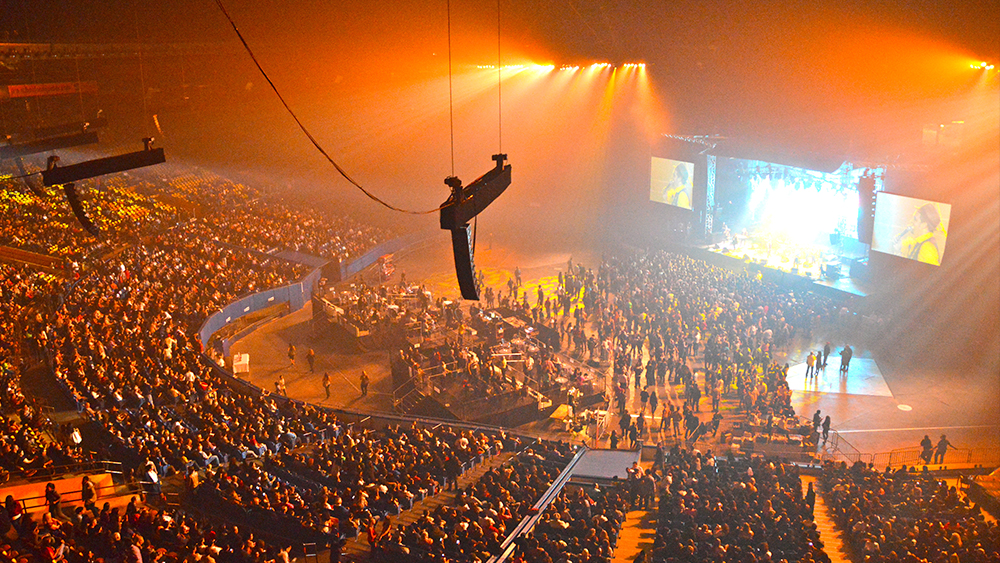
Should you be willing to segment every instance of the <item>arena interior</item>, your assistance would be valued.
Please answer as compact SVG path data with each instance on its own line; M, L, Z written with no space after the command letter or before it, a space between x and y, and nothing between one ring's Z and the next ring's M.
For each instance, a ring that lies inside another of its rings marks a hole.
M647 0L314 2L219 0L78 1L6 0L0 4L0 423L0 563L118 562L749 563L985 563L1000 561L1000 104L1000 5L990 2L663 2Z

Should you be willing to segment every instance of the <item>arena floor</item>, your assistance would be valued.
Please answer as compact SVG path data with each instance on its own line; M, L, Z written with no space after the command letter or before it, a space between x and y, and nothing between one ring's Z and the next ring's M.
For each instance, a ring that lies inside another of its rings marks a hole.
M886 370L872 353L852 342L850 334L816 335L811 342L801 342L777 359L789 362L793 405L800 416L809 417L817 410L831 417L834 429L848 446L866 454L916 447L926 433L935 441L945 433L960 457L963 449L1000 448L1000 378L995 374L966 372L896 371ZM387 355L383 352L360 353L311 333L311 306L302 310L271 322L233 345L232 352L251 354L249 379L262 388L273 390L279 377L284 377L288 396L325 405L367 411L390 412L392 388ZM480 242L475 259L490 285L505 287L516 266L520 268L526 289L531 295L540 283L546 291L553 289L559 271L565 271L569 259L592 267L599 263L602 250L507 246ZM456 296L459 292L454 277L449 237L443 232L395 256L396 278L404 271L409 282L421 282L435 295ZM835 346L827 367L817 378L805 379L805 359L809 351L821 349L827 339ZM845 378L838 374L839 351L845 341L855 346L855 357ZM368 396L361 397L358 380L363 369L372 377ZM304 356L310 346L317 352L315 372L310 372ZM327 400L321 382L324 371L332 377L331 396ZM287 356L288 343L296 344L298 356L293 366ZM676 389L659 389L658 396L677 399Z

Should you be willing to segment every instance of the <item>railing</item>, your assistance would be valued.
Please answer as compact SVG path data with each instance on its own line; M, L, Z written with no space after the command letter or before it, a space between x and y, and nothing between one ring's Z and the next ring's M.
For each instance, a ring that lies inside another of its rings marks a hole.
M532 512L520 522L501 544L501 550L499 554L490 559L488 563L503 563L511 557L517 545L516 540L520 537L530 532L541 518L551 502L555 499L572 476L577 464L589 449L585 446L578 450L576 454L539 500L532 507Z
M37 509L46 507L48 503L44 495L16 499L26 513ZM60 503L64 505L71 503L83 503L82 489L74 490L60 493ZM102 495L100 492L111 488L116 493L120 485L113 483L94 488L98 491L95 501L102 497L107 498L111 495ZM141 482L133 481L120 486L131 492L136 492L141 486Z
M207 318L197 332L207 348L212 336L222 328L237 319L260 310L282 303L287 302L291 311L296 311L302 308L311 298L313 289L318 281L322 270L318 268L291 284L241 296ZM223 342L223 355L229 356L229 340Z
M451 362L445 362L439 365L433 366L425 370L421 368L415 374L411 376L403 383L395 388L392 393L393 399L393 408L396 409L412 394L425 391L432 385L430 380L435 377L440 377L459 370L449 369L449 365L453 367L458 365L458 360Z
M102 460L94 461L83 461L54 466L43 467L35 470L29 475L25 473L13 473L28 482L33 482L45 480L52 480L61 476L73 473L84 473L88 472L101 471L117 475L123 474L121 462Z
M827 448L820 452L821 460L840 461L852 464L860 461L878 468L922 465L926 463L921 456L923 452L922 448L906 448L898 449L887 452L865 453L861 452L835 431L831 431L830 439ZM949 448L941 465L954 464L968 464L986 467L1000 466L1000 446L979 448Z

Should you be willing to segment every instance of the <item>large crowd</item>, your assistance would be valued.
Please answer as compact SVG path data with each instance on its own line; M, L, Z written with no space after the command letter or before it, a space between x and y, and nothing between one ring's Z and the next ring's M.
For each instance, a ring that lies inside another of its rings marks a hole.
M656 563L717 562L818 562L829 561L822 548L812 514L813 508L807 500L795 466L764 458L716 460L711 455L675 448L665 460L659 482L659 500L657 508L657 532L649 556Z
M307 205L293 206L259 189L224 178L206 170L170 165L150 169L146 177L154 176L169 187L170 191L199 207L197 226L207 237L247 249L265 253L275 250L285 249L332 260L346 261L360 256L370 249L394 236L391 231L359 222L349 217L320 211Z
M627 512L632 504L623 486L616 485L605 489L597 487L565 487L545 512L531 533L518 540L518 548L513 560L525 563L550 563L567 559L584 563L610 563Z
M121 460L126 470L158 492L160 479L178 473L196 481L200 472L242 471L258 465L244 462L310 441L341 435L341 423L324 411L274 397L235 390L202 358L203 346L195 332L207 317L242 295L294 282L307 272L305 266L269 256L266 251L286 249L337 259L353 258L384 239L388 232L312 211L291 215L281 202L205 172L188 174L169 168L165 174L123 174L78 187L88 214L101 231L98 239L85 232L55 189L34 197L20 179L7 182L0 193L2 244L64 259L64 272L38 272L22 266L0 265L0 461L3 479L8 472L30 477L44 470L47 476L63 465L90 458ZM19 540L1 558L29 552L46 560L128 560L131 549L144 554L143 560L192 560L272 561L282 553L236 529L170 513L100 511L47 511L40 523L11 498L5 519L0 518L7 540ZM89 422L83 429L55 426L20 385L25 368L49 361L56 379ZM263 214L274 218L272 233L241 248L229 235L238 219L251 225L251 217ZM230 201L239 213L219 203Z
M435 493L455 481L467 465L501 451L503 445L499 439L483 434L443 427L428 429L415 426L407 428L393 426L370 431L337 428L332 434L304 449L285 448L275 455L269 455L263 464L239 463L210 475L199 487L198 494L222 500L243 510L253 510L263 518L286 518L295 520L305 533L328 543L356 535L359 529L375 519L390 514L397 514L413 505L414 499Z
M410 561L470 562L484 561L499 553L501 545L514 526L530 513L533 505L550 486L569 460L573 451L567 444L536 443L509 462L498 468L491 468L476 481L460 491L451 504L442 505L432 511L427 511L414 522L404 527L387 522L382 532L368 536L374 548L395 558Z
M995 520L986 518L980 508L944 481L927 474L909 472L905 469L879 471L860 462L850 466L843 463L825 465L821 480L827 503L837 524L843 529L851 549L859 560L868 563L905 563L925 561L947 563L982 563L1000 560L1000 529Z
M712 397L717 411L717 397L730 392L735 387L741 405L748 411L777 416L788 414L790 409L789 392L784 379L786 367L774 363L775 352L797 336L810 339L813 331L834 321L841 310L831 300L811 293L797 293L764 281L751 272L736 272L682 255L659 252L606 260L596 274L583 277L595 281L598 340L610 339L615 350L618 397L623 398L625 389L633 380L636 387L648 387L668 380L685 384L686 407L697 412L700 396ZM705 369L701 379L687 365L699 352L704 355ZM643 346L648 350L648 361L642 363Z
M82 453L71 440L50 440L45 437L52 427L37 401L25 393L21 386L21 379L27 369L37 358L44 344L45 319L62 287L58 279L50 274L35 272L26 267L0 264L0 469L5 480L10 474L31 476L41 471L70 464L81 459Z
M272 537L315 541L336 550L345 539L365 533L373 550L395 558L461 563L488 560L564 467L574 451L569 445L539 441L526 447L514 438L444 427L353 428L322 409L236 386L205 359L197 331L206 318L241 296L294 282L308 273L308 267L273 255L283 249L333 260L351 260L385 240L392 233L314 210L295 209L267 194L204 171L169 168L115 177L84 190L88 209L104 235L97 240L81 229L61 199L32 197L24 188L7 183L0 192L0 244L66 259L66 277L0 263L0 468L26 476L93 457L119 460L155 494L162 478L181 475L196 500L218 501L230 520L249 524L249 528L131 503L122 511L90 502L67 513L52 499L40 520L11 498L0 513L0 533L16 547L0 549L0 562L16 559L18 549L47 561L288 561L290 548ZM553 296L539 290L533 307L513 278L505 294L486 291L487 303L510 307L553 330L579 360L613 361L618 408L624 416L628 386L646 389L669 382L685 384L684 418L697 417L701 396L711 397L714 412L722 394L735 393L741 409L758 420L792 416L785 367L773 360L777 350L836 322L846 313L827 298L778 288L747 272L733 272L673 253L641 253L605 260L596 272L571 263ZM657 532L649 557L657 562L826 562L812 516L812 506L794 466L763 458L721 460L677 447L659 460L652 474L633 467L628 483L607 488L565 488L517 545L515 560L526 563L609 562L626 512L633 506L657 507ZM837 519L848 532L853 549L870 562L995 561L1000 553L999 529L954 490L923 475L830 465L822 481ZM548 344L492 334L482 345L452 341L428 356L405 350L400 358L416 372L448 364L445 377L461 377L471 396L496 396L519 388L502 359L487 344L507 345L519 352L524 380L544 388L559 378L578 385L584 376L565 372ZM422 288L396 294L361 286L343 309L347 318L371 327L401 319L463 327L464 320L440 303L433 309ZM56 379L90 424L84 445L77 429L55 428L20 385L25 369L42 357L49 361ZM458 491L453 501L427 512L409 525L392 524L392 518L424 497L455 486L464 469L506 449L519 453ZM705 359L702 374L688 368L697 354Z
M210 521L179 510L153 508L143 505L134 496L124 510L107 504L76 507L69 515L59 512L57 518L47 511L40 521L23 512L18 504L10 496L0 512L0 530L8 543L0 547L0 561L15 563L30 561L80 563L107 562L137 562L188 563L197 561L246 563L289 561L292 544L266 541L249 530L242 529L235 525Z

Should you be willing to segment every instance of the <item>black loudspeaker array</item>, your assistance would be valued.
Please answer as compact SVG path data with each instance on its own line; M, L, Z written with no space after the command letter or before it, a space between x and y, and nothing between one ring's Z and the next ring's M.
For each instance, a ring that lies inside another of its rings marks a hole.
M867 174L861 177L858 184L859 204L858 220L857 224L858 240L863 243L869 245L872 243L874 220L875 194L875 176Z
M471 300L478 300L480 287L475 272L473 239L470 225L466 225L451 230L452 245L457 279L463 298Z
M75 183L71 182L62 185L68 202L74 214L77 218L83 228L94 237L99 237L100 233L95 224L90 220L85 211L76 188Z
M452 194L440 209L440 224L442 229L451 231L452 244L456 270L456 275L463 298L469 300L479 300L479 291L474 262L474 242L469 222L505 191L511 182L511 166L504 164L507 154L498 154L491 157L497 165L475 181L464 187L459 179L453 176L446 179L445 183L452 189Z

